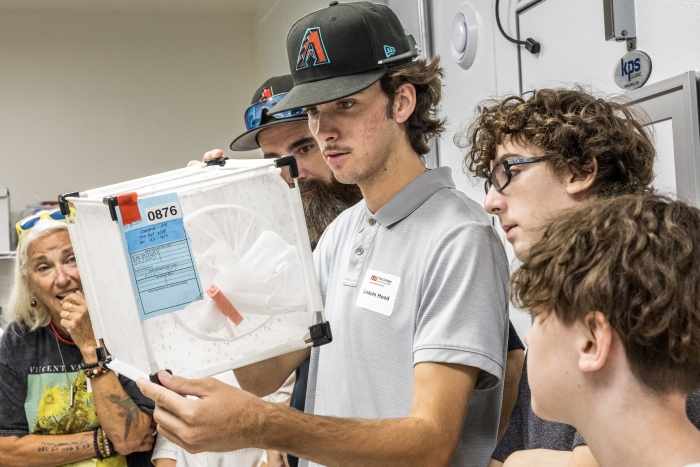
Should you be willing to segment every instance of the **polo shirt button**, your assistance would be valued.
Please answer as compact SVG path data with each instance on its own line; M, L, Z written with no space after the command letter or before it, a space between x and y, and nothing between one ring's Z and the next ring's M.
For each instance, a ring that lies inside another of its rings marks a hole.
M374 226L376 224L376 220L372 218L370 219L369 220L369 224L370 226Z
M364 249L362 247L358 247L360 248L357 248L356 252L358 255L362 255L364 253Z

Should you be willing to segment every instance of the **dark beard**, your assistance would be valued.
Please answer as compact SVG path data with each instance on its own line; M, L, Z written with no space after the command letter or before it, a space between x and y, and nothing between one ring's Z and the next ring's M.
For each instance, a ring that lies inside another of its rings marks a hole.
M307 190L312 190L302 197L307 227L312 247L314 247L329 224L342 212L362 199L362 193L356 184L342 184L334 178L329 184L316 180L298 182L301 193Z

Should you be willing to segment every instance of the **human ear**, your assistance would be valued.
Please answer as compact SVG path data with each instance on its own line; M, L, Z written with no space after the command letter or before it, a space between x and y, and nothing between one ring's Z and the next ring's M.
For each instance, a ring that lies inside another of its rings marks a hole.
M404 83L396 89L394 103L394 117L396 122L401 124L407 121L415 109L416 103L416 91L414 86L409 83Z
M597 161L594 157L590 162L583 166L582 170L576 173L573 173L568 176L566 190L568 194L572 196L583 195L590 189L594 182L597 175L598 167Z
M577 339L577 344L579 355L579 369L583 372L599 371L605 364L608 358L610 352L612 340L612 328L609 323L601 312L596 311L588 314L578 325L581 334Z

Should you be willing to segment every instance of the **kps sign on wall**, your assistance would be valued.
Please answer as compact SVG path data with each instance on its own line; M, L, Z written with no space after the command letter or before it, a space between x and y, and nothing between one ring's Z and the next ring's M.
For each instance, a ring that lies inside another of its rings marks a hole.
M647 82L652 70L652 63L650 57L644 52L634 50L624 55L616 64L613 73L613 79L616 86L620 89L625 91L629 91L640 88Z

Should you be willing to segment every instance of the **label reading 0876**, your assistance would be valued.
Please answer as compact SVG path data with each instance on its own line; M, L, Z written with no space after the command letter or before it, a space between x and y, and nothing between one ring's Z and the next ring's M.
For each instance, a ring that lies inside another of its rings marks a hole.
M181 310L194 301L202 299L202 288L188 236L184 226L184 220L177 193L162 194L137 200L141 220L123 225L121 207L118 207L117 212L127 266L141 321Z
M169 221L175 219L182 218L182 214L178 203L170 203L147 208L145 211L146 217L149 224L154 224Z

